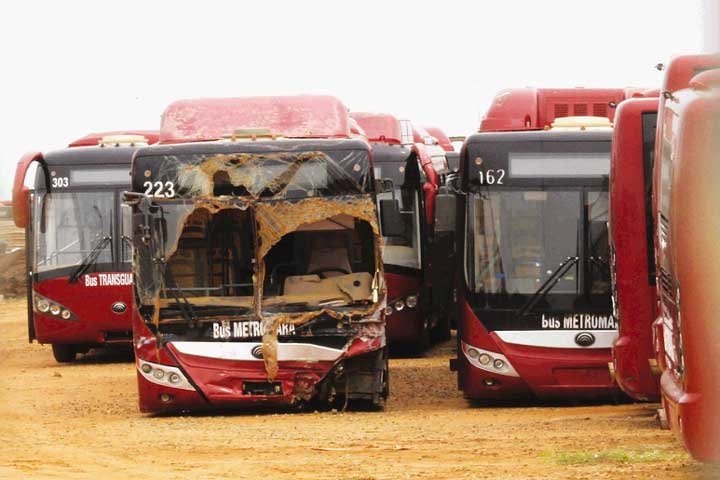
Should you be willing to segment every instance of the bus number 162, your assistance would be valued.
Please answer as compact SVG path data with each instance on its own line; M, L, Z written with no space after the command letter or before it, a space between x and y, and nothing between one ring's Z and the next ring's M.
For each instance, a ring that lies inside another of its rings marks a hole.
M487 185L496 185L494 184L502 185L504 177L507 172L503 169L490 169L478 172L480 184Z

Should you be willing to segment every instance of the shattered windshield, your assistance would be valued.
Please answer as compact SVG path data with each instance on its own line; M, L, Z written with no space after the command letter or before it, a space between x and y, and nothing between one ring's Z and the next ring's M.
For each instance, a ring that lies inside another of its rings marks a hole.
M138 285L143 303L151 303L155 295L160 295L161 319L188 320L183 310L185 304L190 305L194 319L235 315L256 315L256 299L262 295L262 311L268 314L294 313L373 304L377 288L375 275L377 268L376 255L378 248L373 203L369 197L342 197L338 199L306 199L294 202L262 202L251 204L239 199L193 202L186 200L162 202L156 225L158 251L154 253L166 259L160 269L154 266L151 243L136 238L137 251ZM138 214L137 223L143 222L143 214Z
M174 197L220 196L225 195L253 197L298 198L344 194L369 193L372 183L369 154L367 150L338 150L334 151L287 151L184 154L140 157L137 162L136 170L143 171L150 181L136 182L138 187L142 186L147 194L154 194L154 185L162 185L166 191L171 189Z

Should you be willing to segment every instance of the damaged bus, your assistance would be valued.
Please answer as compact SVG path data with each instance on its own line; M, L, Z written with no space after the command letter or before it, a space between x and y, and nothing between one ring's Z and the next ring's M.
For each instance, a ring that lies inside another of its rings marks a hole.
M381 240L377 219L370 145L362 138L352 136L346 107L332 96L299 96L188 100L172 103L162 115L161 145L138 150L132 165L132 192L126 193L126 203L132 209L137 311L134 321L135 347L140 406L142 412L182 411L255 405L293 406L362 404L381 408L388 394L387 357L384 320L386 296L380 251Z
M150 131L124 131L91 134L73 142L65 149L45 153L35 152L27 154L18 162L13 189L13 210L15 225L25 229L27 260L28 324L28 340L51 345L55 361L72 362L78 353L86 352L92 347L116 343L131 344L132 281L129 231L125 230L120 211L121 194L130 184L129 172L132 155L137 148L157 141L158 133Z
M458 252L464 252L463 268L458 268L458 356L450 364L458 373L458 385L468 399L503 400L532 397L543 399L593 399L612 396L619 392L606 367L611 358L610 348L617 332L611 306L607 221L608 217L608 181L612 127L609 119L625 93L620 89L523 89L518 92L528 100L524 109L511 91L499 94L477 133L467 138L461 153L458 228ZM601 116L566 117L572 106L574 113L594 113Z
M424 143L415 143L411 135L402 135L404 124L392 115L376 113L354 112L350 114L363 129L373 148L374 169L378 187L377 195L383 240L382 254L388 291L386 322L388 340L392 346L418 353L428 347L431 341L448 339L453 267L454 232L446 219L454 221L454 211L446 211L443 201L444 188L441 184L441 176L446 170L445 151L438 146L432 153Z

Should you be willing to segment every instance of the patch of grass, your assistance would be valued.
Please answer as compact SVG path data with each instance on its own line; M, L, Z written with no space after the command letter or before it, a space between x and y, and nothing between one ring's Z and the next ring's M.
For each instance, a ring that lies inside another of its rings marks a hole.
M682 460L684 458L682 454L661 448L648 446L647 448L641 449L624 449L618 448L596 451L564 451L546 452L542 455L557 464L565 466L571 466L610 463L645 463Z

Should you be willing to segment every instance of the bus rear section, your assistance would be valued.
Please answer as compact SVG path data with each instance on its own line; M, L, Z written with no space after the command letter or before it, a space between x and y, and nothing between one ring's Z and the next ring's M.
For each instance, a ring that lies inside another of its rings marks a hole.
M386 300L369 144L349 135L346 108L334 98L309 96L197 100L175 102L164 113L163 126L177 139L202 132L202 141L147 148L137 153L133 166L133 192L126 199L133 209L133 236L138 314L134 326L140 406L142 412L178 411L261 405L290 407L334 405L339 408L359 403L380 408L388 394L387 355L384 322ZM287 124L290 111L304 110L300 125ZM147 181L163 189L147 191L142 187ZM255 125L272 128L271 133L262 133ZM181 118L193 118L189 123L173 121Z
M672 100L665 103L662 157L657 158L656 167L663 171L656 177L655 191L660 194L656 239L658 263L659 320L662 326L663 351L665 368L661 377L661 389L670 427L682 440L689 453L699 461L720 463L720 370L714 362L720 353L720 336L717 319L720 302L717 292L720 285L720 264L717 260L717 247L720 236L720 222L717 218L718 180L720 176L720 165L717 160L717 153L720 148L720 70L711 70L698 74L690 80L688 88L672 92Z
M607 120L584 124L571 121L563 128L544 131L482 132L468 137L463 148L460 175L462 193L458 207L462 224L459 249L465 257L458 276L458 357L453 363L458 372L458 385L468 399L503 400L533 397L544 399L596 399L614 395L618 390L608 372L607 364L611 359L610 347L617 334L615 319L612 314L607 224L611 129Z
M440 187L441 177L447 170L445 152L440 146L415 143L409 136L403 137L403 123L390 114L354 112L350 114L363 129L372 145L377 197L383 241L383 261L388 290L388 305L386 311L387 332L389 343L400 351L422 352L432 341L449 338L449 322L454 254L453 233L445 222L436 223L437 216L447 213L436 207L436 199L443 194Z
M658 98L632 98L621 103L616 112L612 144L612 157L609 194L610 206L609 231L614 315L618 323L618 337L613 346L613 360L609 367L620 388L634 400L655 401L659 400L659 374L653 346L652 326L656 317L656 290L653 217L651 201L653 163L658 103Z
M121 218L121 193L129 188L130 161L136 148L148 143L147 137L135 135L107 136L96 134L91 141L95 146L77 146L44 154L31 154L23 158L18 165L14 190L15 216L16 224L26 229L28 281L28 324L29 340L51 345L57 362L72 362L76 356L92 347L116 343L130 344L131 338L132 288L131 255L128 226ZM37 164L31 189L24 185L25 177L33 163Z

